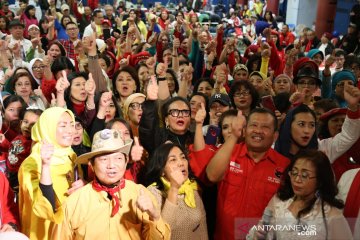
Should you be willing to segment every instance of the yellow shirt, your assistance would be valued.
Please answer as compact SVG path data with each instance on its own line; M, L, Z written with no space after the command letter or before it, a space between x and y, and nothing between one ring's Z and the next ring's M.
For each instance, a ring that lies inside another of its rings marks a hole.
M70 187L73 170L73 164L69 157L64 158L62 164L60 160L57 164L51 165L51 175L55 197L56 212L54 214L52 206L48 200L43 195L39 185L41 173L41 158L34 158L30 156L22 164L18 172L19 184L19 206L21 221L21 226L22 232L32 240L39 239L49 239L55 222L61 222L63 214L61 207L62 202L64 202L67 196L65 194Z
M119 193L121 205L119 211L114 217L110 217L112 210L112 203L107 196L107 193L103 191L99 192L95 191L92 187L92 183L88 184L70 196L65 203L63 207L64 211L64 221L60 224L55 226L52 239L64 240L71 239L77 240L84 239L99 239L103 240L110 239L170 239L170 228L161 218L155 222L149 220L148 214L141 211L136 205L137 200L140 188L150 196L153 200L154 205L156 206L156 202L154 198L148 190L142 186L126 180L124 188Z

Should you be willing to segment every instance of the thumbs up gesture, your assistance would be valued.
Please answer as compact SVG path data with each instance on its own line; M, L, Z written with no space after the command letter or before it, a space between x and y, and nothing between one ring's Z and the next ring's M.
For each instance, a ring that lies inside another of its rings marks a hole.
M154 75L153 74L150 78L147 88L147 99L150 100L157 100L158 98L158 94L159 88L157 82L157 81Z
M39 97L43 96L43 93L40 86L36 89L34 89L34 94Z
M91 73L89 73L89 75L88 79L85 84L85 90L88 95L89 96L93 96L95 95L96 85Z
M131 149L131 157L132 161L136 162L137 161L141 160L141 158L143 154L144 148L140 145L138 137L134 137L134 143Z
M144 189L140 188L139 193L139 195L136 202L137 206L141 211L145 212L149 215L150 219L150 220L155 221L159 220L160 216L160 212L156 209L150 197L146 194Z
M203 103L201 103L201 108L199 109L198 110L195 117L195 120L197 124L203 124L204 121L206 117L206 111L205 107Z

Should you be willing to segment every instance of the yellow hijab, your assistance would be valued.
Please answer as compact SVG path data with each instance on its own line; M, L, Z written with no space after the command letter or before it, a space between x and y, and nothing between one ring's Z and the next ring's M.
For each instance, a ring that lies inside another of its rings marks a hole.
M196 205L194 191L199 189L198 185L196 181L192 181L188 178L182 185L179 189L178 194L185 194L185 196L184 200L186 205L192 208L196 208ZM168 181L163 177L160 178L163 184L166 192L170 189L170 182Z
M51 163L53 165L57 165L65 163L65 156L69 156L72 161L76 156L76 155L70 146L65 148L59 145L56 140L56 131L59 119L63 113L68 113L71 117L75 124L75 119L74 115L70 110L59 107L52 107L47 109L43 112L38 120L32 128L31 133L32 139L34 142L31 155L36 158L40 158L40 151L43 141L47 142L54 145L54 152Z

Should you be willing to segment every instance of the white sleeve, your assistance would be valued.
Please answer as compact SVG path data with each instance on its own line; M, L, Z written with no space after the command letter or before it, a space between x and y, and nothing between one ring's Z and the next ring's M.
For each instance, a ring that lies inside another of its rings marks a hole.
M352 146L358 139L360 135L360 119L351 119L346 116L345 120L342 127L342 131L333 138L324 139L319 141L319 150L324 152L328 157L331 163L332 163L339 157L352 147Z

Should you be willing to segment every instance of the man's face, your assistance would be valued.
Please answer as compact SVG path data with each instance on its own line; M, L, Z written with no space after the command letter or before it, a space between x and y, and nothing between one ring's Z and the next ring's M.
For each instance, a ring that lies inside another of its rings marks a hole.
M283 27L282 25L282 33L286 34L288 31L288 26L284 25Z
M96 25L101 25L101 21L104 19L103 14L102 12L98 12L94 18L94 21Z
M126 155L120 152L116 152L114 153L106 154L101 156L95 157L95 159L92 165L91 166L96 176L101 183L107 185L111 185L116 183L120 181L123 177L126 170L127 160Z
M21 26L14 26L10 28L10 32L14 39L21 39L23 38L24 28Z
M86 6L84 8L84 14L87 16L91 15L92 12L90 7Z
M278 133L274 128L274 120L272 116L268 113L252 113L249 118L247 125L245 129L245 142L247 146L249 151L260 153L264 153L272 146L273 142L277 139Z
M113 8L109 6L108 5L105 9L105 12L107 16L112 16L113 12Z
M341 56L336 56L335 59L336 64L336 68L343 68L344 62L345 62L345 58L344 55L339 55Z
M71 40L72 39L78 38L79 30L76 24L69 24L67 25L66 26L66 32Z

